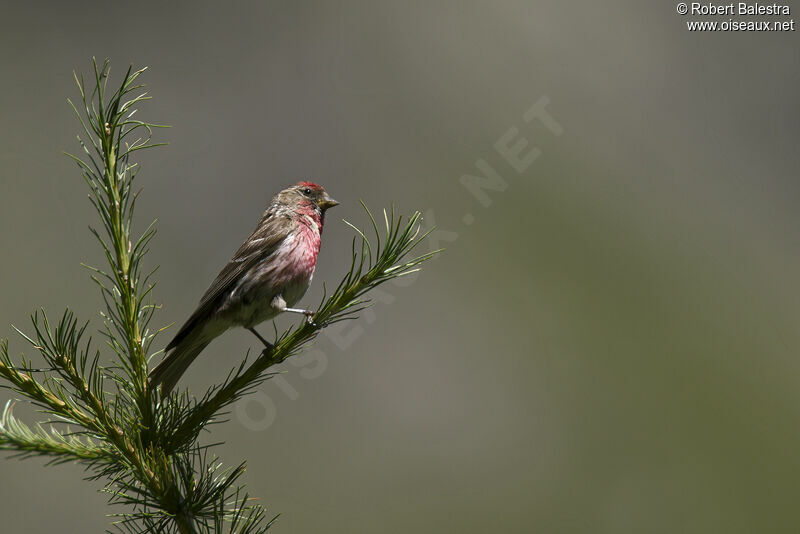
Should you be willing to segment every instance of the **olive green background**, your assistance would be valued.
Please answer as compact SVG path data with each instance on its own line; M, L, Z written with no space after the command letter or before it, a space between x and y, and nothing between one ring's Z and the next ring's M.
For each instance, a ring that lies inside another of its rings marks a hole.
M33 354L9 325L27 326L29 313L42 305L55 316L68 304L99 328L99 295L79 263L103 261L86 227L94 221L83 182L62 150L78 151L76 123L64 99L77 96L71 70L88 72L90 56L111 57L116 76L130 63L151 67L144 78L154 98L139 109L142 118L174 126L155 137L171 145L141 155L139 230L159 219L149 263L160 264L157 325L184 321L213 277L252 229L272 193L304 177L320 182L343 204L330 212L314 284L303 303L312 306L347 268L351 232L341 218L364 225L359 197L376 209L394 203L403 213L421 209L447 251L408 284L387 286L370 315L319 338L314 352L287 366L283 379L265 384L206 439L227 441L217 451L229 465L248 459L247 489L280 518L277 533L708 533L797 532L800 527L800 353L798 345L800 244L798 95L800 72L798 34L689 33L673 2L608 1L396 2L5 2L0 27L0 253L0 334L10 336L13 353ZM105 498L76 465L44 468L42 460L0 461L1 532L101 532L107 525ZM257 343L244 331L232 331L209 347L182 382L196 392L221 378ZM483 158L508 184L484 205L459 182ZM493 147L512 126L542 155L520 174ZM558 136L522 114L542 97L564 133Z

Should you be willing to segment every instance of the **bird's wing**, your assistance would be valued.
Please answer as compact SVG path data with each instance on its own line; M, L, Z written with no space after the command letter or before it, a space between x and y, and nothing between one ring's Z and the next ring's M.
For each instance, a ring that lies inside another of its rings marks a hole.
M285 217L268 211L262 218L253 234L241 245L232 258L216 277L201 299L199 305L166 348L166 350L172 349L216 308L218 299L234 287L245 273L274 252L277 247L290 232L291 226Z

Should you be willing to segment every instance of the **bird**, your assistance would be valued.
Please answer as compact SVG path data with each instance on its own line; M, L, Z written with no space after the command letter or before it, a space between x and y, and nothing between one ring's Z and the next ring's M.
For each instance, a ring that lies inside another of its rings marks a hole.
M302 181L277 193L271 200L254 230L220 272L202 297L196 309L165 348L165 358L148 374L151 387L160 387L162 396L168 395L188 367L210 342L231 328L239 326L249 330L269 349L273 346L255 330L255 326L284 312L302 313L309 321L314 312L293 307L305 294L312 280L320 247L325 214L328 209L339 204L318 184L308 181Z

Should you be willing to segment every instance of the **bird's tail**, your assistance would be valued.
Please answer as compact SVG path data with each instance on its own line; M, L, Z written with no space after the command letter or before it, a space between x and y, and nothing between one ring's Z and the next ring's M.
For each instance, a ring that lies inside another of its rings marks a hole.
M161 392L162 396L166 396L174 387L189 366L204 348L209 344L213 337L187 336L169 352L167 356L149 373L149 378L151 387L161 386Z

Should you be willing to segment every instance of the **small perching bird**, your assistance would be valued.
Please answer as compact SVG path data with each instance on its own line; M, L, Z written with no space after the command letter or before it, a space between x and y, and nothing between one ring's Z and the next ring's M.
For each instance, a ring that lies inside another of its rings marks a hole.
M325 211L337 204L320 185L310 182L300 182L274 195L251 236L245 241L215 279L202 298L197 308L166 348L167 355L150 373L149 378L153 387L160 385L163 396L168 394L191 363L212 340L234 326L241 326L251 331L267 347L271 346L253 327L285 311L312 316L313 312L292 308L302 297L311 283L320 247Z

